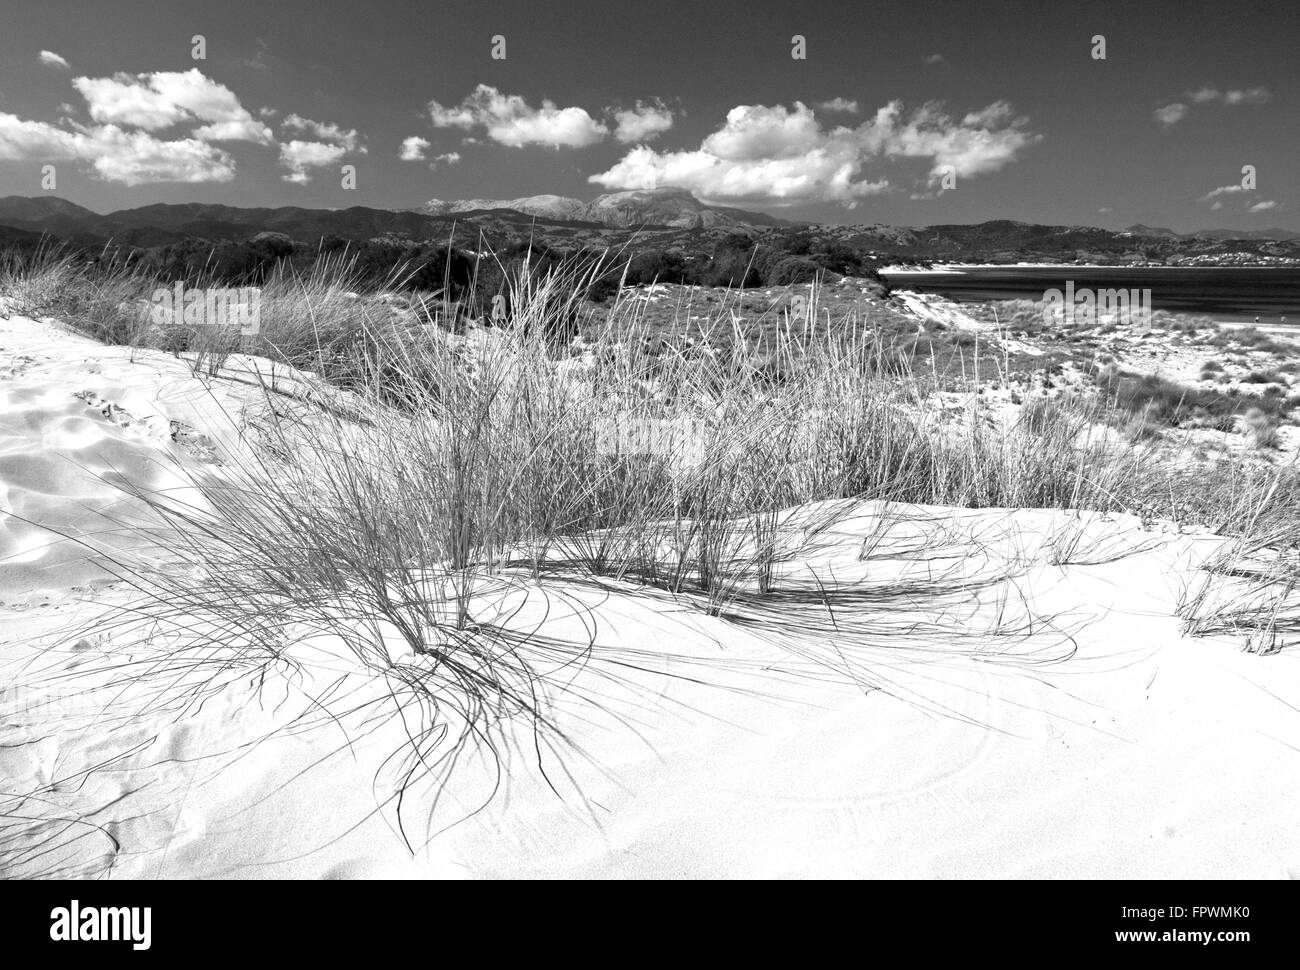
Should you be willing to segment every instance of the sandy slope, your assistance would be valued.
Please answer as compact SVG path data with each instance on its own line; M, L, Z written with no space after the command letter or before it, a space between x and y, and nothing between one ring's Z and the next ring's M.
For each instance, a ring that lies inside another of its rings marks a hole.
M811 569L877 591L840 637L817 632L815 607L793 606L782 639L763 635L632 589L535 589L515 622L548 635L582 640L594 619L598 652L556 708L572 746L564 758L538 753L523 725L506 754L509 783L490 799L496 776L489 758L466 758L433 811L430 787L416 782L399 809L392 799L406 733L378 685L328 636L292 646L300 670L255 678L231 670L197 708L171 710L150 671L166 645L123 638L98 620L130 597L121 584L98 585L74 546L46 548L9 517L0 530L0 771L0 870L9 875L217 876L1030 876L1300 876L1300 811L1293 794L1300 763L1300 667L1293 652L1248 656L1233 641L1183 638L1174 610L1216 540L1064 513L861 507L828 544L786 570L789 584ZM114 467L154 484L161 453L200 463L213 452L173 441L170 421L183 422L215 447L238 447L238 435L218 413L239 414L254 400L229 381L206 387L165 356L140 361L17 317L0 323L0 426L0 508L67 529L91 528L83 507L120 499L61 455L99 473ZM951 586L959 576L1006 575L970 597L954 599L931 631L907 623L934 610L888 600L887 583L921 586L934 575ZM626 649L650 654L639 673L613 666ZM921 544L947 548L940 562L908 558ZM863 539L889 528L870 561L860 560Z

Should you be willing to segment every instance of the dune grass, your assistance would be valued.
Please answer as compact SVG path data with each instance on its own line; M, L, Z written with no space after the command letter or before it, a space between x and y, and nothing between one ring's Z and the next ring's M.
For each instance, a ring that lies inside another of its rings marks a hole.
M1295 471L1235 463L1192 466L1112 432L1133 404L1104 394L1030 398L1015 418L1000 417L983 404L974 377L958 404L944 384L909 367L867 323L850 315L817 328L787 317L757 342L733 338L722 347L643 331L635 302L616 298L600 329L568 343L592 265L565 264L538 275L526 264L507 275L510 317L498 326L457 325L436 293L388 300L352 291L346 262L335 261L306 276L279 274L263 287L263 331L242 349L312 373L301 378L338 407L268 410L247 447L213 470L177 465L202 500L135 489L146 519L109 526L148 530L167 554L165 567L106 557L104 566L140 595L117 624L122 633L171 631L148 676L167 682L167 704L182 712L235 678L295 666L294 642L332 637L361 669L388 686L391 714L409 720L404 778L444 778L468 750L506 745L505 725L529 724L537 753L565 751L567 736L554 711L580 668L616 680L663 667L661 651L550 637L530 613L538 597L562 600L576 587L637 588L718 622L736 624L788 646L803 664L886 691L891 682L857 647L907 650L911 645L961 654L1031 637L1033 625L955 614L954 606L1007 579L1015 565L992 566L982 578L931 571L923 578L875 586L810 572L804 563L863 506L1076 509L1132 513L1244 535L1256 547L1277 529L1294 529ZM115 300L149 283L133 277L92 289L75 267L56 261L7 275L19 297L69 313L98 299ZM1074 534L1054 540L1056 561L1088 561L1093 556ZM735 327L724 300L706 327ZM940 559L933 543L924 539L908 556Z

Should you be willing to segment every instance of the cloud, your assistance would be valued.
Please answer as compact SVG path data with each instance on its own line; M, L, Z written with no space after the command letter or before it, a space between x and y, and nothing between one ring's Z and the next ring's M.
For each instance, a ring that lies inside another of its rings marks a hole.
M673 126L674 120L673 112L660 99L655 99L651 102L637 101L634 109L617 110L612 112L615 125L614 138L623 144L650 141Z
M709 200L744 200L774 204L809 202L849 202L892 190L885 172L871 171L898 159L923 159L929 162L928 182L932 184L950 168L965 178L990 173L1009 164L1042 137L1027 130L1028 119L1016 116L1010 105L998 101L955 122L938 104L928 103L906 115L901 102L893 101L857 127L823 128L807 105L796 101L793 107L744 105L731 109L724 124L692 151L655 151L643 145L632 149L608 171L590 176L589 181L613 190L678 186Z
M433 100L427 105L431 120L435 128L457 127L468 130L482 128L491 140L510 147L538 144L553 147L586 147L602 140L609 134L606 127L580 107L558 107L553 101L543 100L540 108L533 108L520 96L502 94L492 86L480 84L456 106L445 106Z
M1266 88L1260 87L1244 89L1231 89L1224 91L1220 91L1212 85L1207 84L1200 89L1187 94L1195 104L1220 103L1229 106L1234 106L1244 104L1261 104L1267 102L1272 96Z
M1238 183L1215 188L1201 197L1199 201L1209 201L1223 195L1236 194L1251 191Z
M274 141L269 129L262 123L249 119L214 122L200 127L193 131L194 137L204 141L247 141L270 146Z
M60 124L26 120L0 112L0 159L45 162L74 161L88 166L99 179L130 185L168 181L192 183L229 181L235 177L235 159L213 142L244 141L279 149L279 162L288 169L285 180L303 185L311 179L311 169L334 164L347 152L367 152L359 132L290 113L281 124L285 132L310 136L278 144L269 126L249 113L230 89L194 69L185 72L117 73L110 77L74 77L70 83L84 98L92 124L74 122L72 106L60 105ZM163 137L162 131L182 125L191 128L188 134ZM266 107L258 112L263 119L273 119L278 113Z
M457 164L461 161L462 157L459 153L455 151L436 155L429 165L430 170L436 170L439 163L449 165L453 165Z
M73 159L83 157L85 136L42 122L23 120L12 114L0 112L0 160L11 161L37 160L43 157L53 160Z
M86 100L91 118L100 123L157 131L185 122L200 121L208 123L193 131L194 138L207 141L242 140L270 146L274 141L270 128L253 118L230 89L210 79L195 68L185 72L160 72L134 75L119 72L110 78L74 77L72 84Z
M938 65L946 63L946 58L940 53L936 52L928 55L923 59L923 63L930 65Z
M1185 118L1189 111L1188 107L1185 103L1176 102L1156 109L1154 114L1159 123L1167 129Z
M229 154L197 138L162 141L144 132L125 132L115 126L105 126L94 131L89 147L93 153L92 167L103 180L133 185L163 181L194 183L231 181L235 175L235 162Z
M1198 201L1205 202L1212 201L1211 210L1221 210L1224 204L1222 197L1250 193L1253 189L1248 189L1240 184L1231 184L1224 186L1216 187L1201 197ZM1249 205L1245 211L1253 213L1267 211L1277 208L1280 204L1273 200L1261 200Z
M100 179L132 186L151 182L170 181L191 183L231 181L235 174L234 162L229 154L197 138L162 140L146 132L128 132L115 125L58 127L42 122L25 120L0 111L0 160L41 161L45 162L74 161L88 164Z
M1114 211L1113 207L1107 206L1103 206L1098 209L1099 214L1110 214Z
M337 124L318 122L291 112L281 123L282 131L311 135L315 140L341 147L350 152L355 151L365 154L367 150L360 142L360 135L355 129L343 130Z
M310 135L313 140L293 139L280 145L279 163L289 170L281 178L293 184L306 185L312 178L310 169L336 165L349 152L367 154L367 148L360 143L360 134L354 129L342 129L337 124L315 121L292 112L281 121L281 131Z
M426 158L426 151L431 145L430 141L418 136L411 136L404 139L401 143L398 156L400 161L420 161Z
M1243 90L1230 90L1225 92L1223 102L1227 105L1232 106L1242 104L1261 104L1270 100L1271 94L1267 89L1260 87Z
M1185 97L1195 105L1206 105L1217 104L1231 107L1241 105L1256 105L1265 103L1271 99L1271 93L1264 87L1221 90L1210 84L1205 84L1201 88L1186 92ZM1155 110L1155 117L1166 129L1184 119L1190 111L1190 107L1184 102L1175 102Z
M280 144L279 163L290 170L281 177L285 181L296 184L304 185L312 181L309 169L330 166L338 163L348 153L345 146L319 142L294 140Z
M71 66L67 60L58 54L47 50L40 50L38 57L39 63L46 66L57 67L66 70L70 70Z
M816 106L817 109L830 112L857 113L859 109L858 101L839 97L818 103Z

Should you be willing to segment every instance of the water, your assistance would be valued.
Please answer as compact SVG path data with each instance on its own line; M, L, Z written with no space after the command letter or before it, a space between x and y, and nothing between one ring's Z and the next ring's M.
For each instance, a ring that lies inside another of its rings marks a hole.
M946 266L930 271L882 271L879 276L892 287L943 295L962 302L1013 299L1041 300L1046 289L1065 289L1067 281L1073 281L1076 289L1150 289L1153 309L1205 314L1222 323L1251 324L1257 315L1261 326L1287 325L1300 327L1300 266L1256 267L1120 267L1098 266L999 266Z

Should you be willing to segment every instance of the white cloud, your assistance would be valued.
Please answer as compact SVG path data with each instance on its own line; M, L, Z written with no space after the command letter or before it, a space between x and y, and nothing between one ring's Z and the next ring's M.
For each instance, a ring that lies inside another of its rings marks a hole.
M856 100L848 99L841 97L837 97L832 99L818 103L816 107L820 110L831 112L857 113L859 109L859 105Z
M1250 206L1248 211L1252 213L1271 210L1277 208L1278 204L1275 200L1263 200Z
M937 65L946 63L945 57L940 53L936 52L926 56L923 60L924 63L928 65Z
M22 120L12 114L0 113L0 160L47 161L78 161L89 165L100 179L130 185L166 181L194 183L231 181L235 173L234 161L229 154L199 139L162 140L144 131L128 132L115 125L58 127L42 122Z
M1185 103L1176 102L1156 109L1154 115L1161 125L1167 128L1171 127L1185 118L1189 111L1188 107Z
M1259 87L1244 89L1229 89L1223 92L1208 84L1195 91L1187 94L1195 104L1219 103L1230 106L1234 106L1242 104L1259 104L1267 102L1271 96L1270 92L1265 88Z
M404 139L401 143L398 158L402 161L420 161L426 158L426 151L432 145L429 141L418 136L411 136Z
M60 124L26 120L0 112L0 160L47 161L74 161L88 166L99 179L130 185L161 181L224 182L235 178L234 158L213 142L246 141L279 148L279 161L289 170L284 179L301 184L310 181L312 169L337 163L346 152L367 152L357 131L291 114L282 121L285 131L310 136L278 144L270 128L245 110L235 93L195 69L183 72L119 73L107 78L74 77L70 83L84 97L91 124L74 122L72 106L60 105ZM160 135L164 130L184 125L193 129L186 134ZM278 113L263 107L258 113L267 120Z
M1201 197L1200 201L1209 201L1223 195L1243 193L1250 191L1240 184L1238 183L1215 188Z
M1110 214L1114 211L1113 207L1107 206L1103 206L1098 209L1099 214Z
M456 106L445 106L433 100L427 106L433 126L438 128L456 127L466 129L482 128L491 140L510 147L538 144L554 147L585 147L604 140L609 130L580 107L558 107L553 101L543 100L540 108L533 108L520 96L502 94L492 86L480 84Z
M301 134L309 134L316 140L341 147L350 152L354 150L364 154L368 151L360 142L360 134L354 129L343 130L337 124L319 122L291 113L285 117L281 124L282 130Z
M721 129L708 136L700 146L703 151L716 158L731 161L741 161L797 157L807 152L821 138L821 128L812 111L799 101L792 110L780 105L773 107L758 105L737 107L728 112L726 123Z
M1270 100L1271 94L1267 89L1260 87L1242 90L1229 90L1224 93L1224 104L1231 106L1242 104L1261 104Z
M74 77L72 84L86 100L91 118L102 124L122 125L154 131L189 121L208 122L192 133L199 140L242 140L268 145L274 141L270 128L253 118L230 89L210 79L195 68L185 72L159 72L135 75L119 73L110 78Z
M434 157L433 164L440 163L451 165L457 164L463 159L459 152L451 152L440 154Z
M133 185L163 181L194 183L231 181L235 175L235 162L229 154L197 138L162 141L144 132L125 132L115 126L105 126L95 130L90 145L94 155L91 166L104 180Z
M160 92L154 89L151 84L139 81L129 74L119 74L112 78L98 78L78 77L72 83L86 101L92 118L101 123L125 124L149 130L157 130L173 126L183 120L192 117L191 113Z
M38 57L39 63L46 66L56 67L67 70L71 69L69 62L64 58L58 54L47 50L40 50Z
M1196 90L1186 92L1186 97L1193 105L1204 105L1217 104L1231 107L1246 104L1253 105L1262 104L1270 100L1272 94L1264 87L1221 90L1209 83ZM1182 120L1188 115L1190 108L1185 102L1175 102L1155 110L1155 117L1164 127L1168 128Z
M192 133L194 137L204 141L248 141L266 145L274 144L269 128L259 122L248 120L231 120L211 123L197 128Z
M51 160L78 159L82 154L80 146L85 136L42 122L23 120L12 114L0 112L0 161L35 160L45 157Z
M832 202L849 203L893 188L883 172L867 170L904 157L929 160L929 182L933 184L949 168L967 178L995 171L1010 163L1042 137L1027 130L1028 119L1017 117L1006 102L996 102L956 122L932 102L905 115L902 104L896 100L856 127L822 128L809 107L797 101L793 107L745 105L732 108L721 128L704 139L698 150L657 152L643 145L631 150L609 170L588 179L609 189L643 189L665 186L684 187L709 200L746 200L769 203Z
M279 162L290 171L282 176L283 180L296 184L307 184L312 180L309 169L330 166L338 163L348 151L345 146L319 142L295 140L280 144Z
M615 139L623 144L646 142L652 140L672 128L674 121L673 112L659 98L649 102L637 101L634 109L617 110L612 112L616 127L614 133Z

